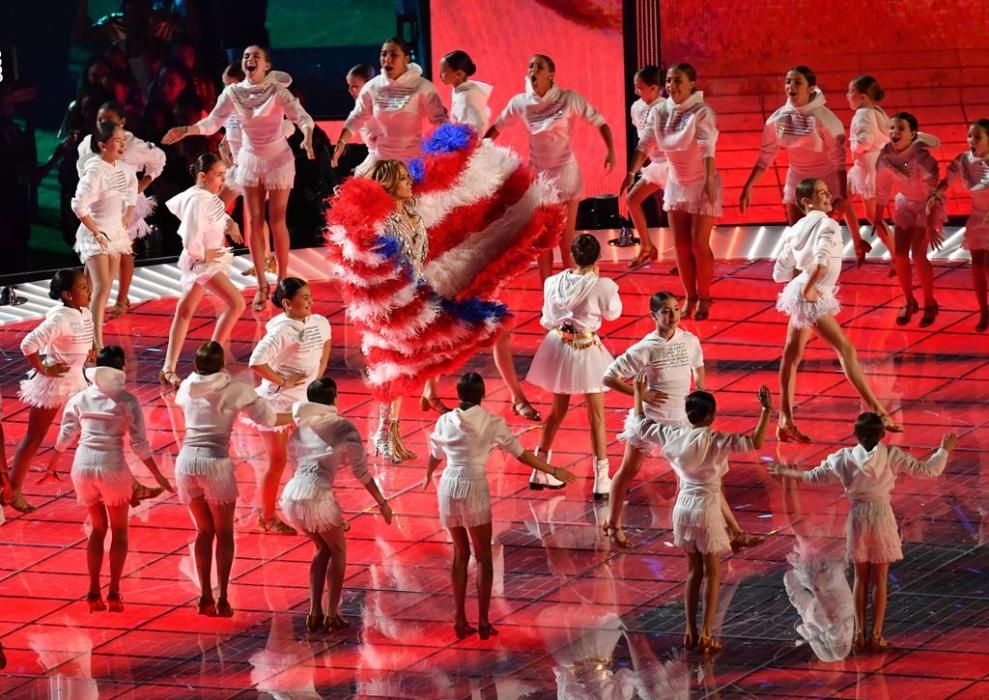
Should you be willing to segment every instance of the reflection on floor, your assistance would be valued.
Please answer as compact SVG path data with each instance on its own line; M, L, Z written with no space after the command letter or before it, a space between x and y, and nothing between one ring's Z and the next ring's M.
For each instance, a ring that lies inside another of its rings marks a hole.
M85 525L67 480L26 489L39 511L22 517L10 510L0 532L0 635L9 661L0 688L2 697L129 697L139 686L140 698L244 697L523 698L815 697L923 699L988 697L989 567L989 449L978 437L989 434L989 337L972 332L976 321L967 266L944 261L936 267L940 316L929 330L892 324L900 300L884 264L874 261L859 269L845 264L841 317L879 394L907 429L890 441L925 455L949 428L962 436L945 478L934 482L902 478L894 494L907 559L892 568L887 634L895 650L833 663L817 662L808 645L796 645L798 616L783 587L788 555L803 537L840 544L847 502L835 488L785 489L766 475L764 459L778 457L772 439L759 456L736 460L727 478L727 495L746 529L770 535L765 544L723 561L718 627L727 649L714 659L681 654L684 559L671 543L670 518L676 484L666 463L651 460L631 494L627 513L632 549L618 552L597 535L602 510L590 502L591 464L583 407L576 401L557 441L554 462L578 472L579 482L561 492L529 492L524 468L498 454L490 462L497 564L493 620L502 633L488 642L453 635L448 537L438 526L434 491L422 492L424 443L434 419L408 403L401 426L405 440L421 459L398 466L376 465L375 474L400 515L390 528L373 512L368 495L346 475L337 492L351 522L344 607L351 629L307 639L303 629L310 544L302 538L259 534L253 526L254 472L262 463L258 436L242 429L234 435L241 495L232 599L237 615L229 620L196 616L191 519L174 497L151 502L133 513L123 593L128 607L123 614L88 614L85 605ZM747 430L759 412L755 392L762 382L773 387L784 331L767 262L718 262L711 320L684 324L702 338L710 387L719 397L721 429ZM142 397L154 447L170 472L180 436L178 418L155 384L175 300L148 301L109 326L108 341L126 346L133 389ZM815 339L808 348L798 385L800 428L817 439L813 445L783 448L780 457L807 467L850 438L850 422L861 408L829 351ZM359 338L347 325L331 282L316 285L317 311L331 318L335 342L331 372L341 386L340 407L367 430L376 410L361 388ZM608 348L617 353L649 331L647 296L660 288L680 289L667 261L636 274L613 262L601 266L621 287L626 313L603 330ZM16 381L27 368L17 349L24 323L1 327L3 422L8 457L24 432L27 413L16 399ZM529 271L509 293L519 322L514 346L523 373L541 337L539 280ZM489 377L487 406L505 416L527 446L535 445L534 425L513 416L489 356L475 358L470 367ZM236 329L234 372L246 377L245 361L263 327L248 313ZM607 396L611 467L617 468L622 448L613 440L628 404L623 396ZM214 310L207 301L194 325L183 357L209 336ZM529 387L529 395L546 413L548 397ZM448 376L440 390L449 400L455 382Z

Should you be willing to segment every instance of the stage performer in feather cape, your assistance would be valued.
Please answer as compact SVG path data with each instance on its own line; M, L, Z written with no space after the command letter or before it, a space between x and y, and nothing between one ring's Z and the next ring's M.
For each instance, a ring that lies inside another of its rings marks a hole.
M375 450L395 463L415 456L402 445L398 420L400 398L439 376L457 370L481 348L492 344L512 322L507 308L498 298L500 290L533 262L541 251L555 244L562 228L564 212L554 185L523 166L516 153L480 139L470 126L445 124L423 143L424 158L405 165L397 161L380 161L367 176L348 179L331 203L326 237L331 268L339 282L349 318L361 330L367 385L382 403L379 426L373 438Z

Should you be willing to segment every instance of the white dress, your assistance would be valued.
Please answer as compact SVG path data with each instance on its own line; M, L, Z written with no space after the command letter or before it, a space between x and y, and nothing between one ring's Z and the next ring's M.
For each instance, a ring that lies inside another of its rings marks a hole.
M443 527L476 527L492 521L490 494L486 473L486 466L492 447L496 446L517 458L525 451L503 419L488 412L480 406L476 405L464 410L457 408L440 416L429 439L431 456L438 459L447 458L437 490L440 522Z
M918 131L917 138L903 152L897 152L890 143L884 147L877 160L876 191L877 205L884 210L891 195L895 191L893 220L897 228L926 228L928 221L927 206L929 198L937 186L939 178L938 162L928 149L940 146L939 138ZM948 214L940 200L936 200L931 216L933 227L938 231L942 230Z
M295 157L288 143L285 128L285 118L298 125L303 132L311 132L315 126L313 120L287 88L292 79L281 71L271 71L260 84L255 85L247 80L225 87L210 115L193 125L194 133L205 135L216 133L232 114L236 114L241 126L242 142L236 154L235 183L241 187L264 187L268 189L289 189L294 185L295 171Z
M368 468L362 437L353 423L339 415L335 406L304 401L294 404L293 417L298 429L291 438L288 446L289 458L295 465L295 472L283 490L279 505L288 523L300 531L318 532L343 525L343 512L335 496L333 485L341 464L349 464L355 478L363 485L373 480Z
M109 366L86 369L87 378L94 384L70 398L65 407L55 448L59 452L66 451L76 436L81 435L74 457L70 476L79 502L86 507L102 502L106 506L122 506L130 501L133 478L124 453L125 436L129 436L130 448L142 461L151 458L153 454L147 438L141 404L135 396L124 389L126 374Z
M798 328L811 327L825 315L835 316L841 308L836 295L838 278L841 270L843 245L838 223L819 210L812 210L784 232L781 250L774 265L773 280L779 283L787 283L777 300L776 309L790 317L790 322ZM825 265L827 269L815 285L821 294L815 302L808 302L803 295L803 290L811 271L818 265ZM800 272L797 276L792 277L795 270Z
M731 550L726 521L722 512L722 480L728 469L729 454L752 452L755 448L749 435L711 431L711 427L675 426L664 425L630 412L625 428L626 435L638 441L659 446L659 453L668 460L678 478L679 488L672 516L674 544L689 552L712 554L726 553Z
M858 108L854 114L849 128L849 144L854 164L848 172L848 182L849 194L857 194L866 199L875 198L876 162L882 149L889 141L890 118L879 106Z
M152 143L142 140L129 131L125 130L125 148L121 159L137 173L142 173L153 181L161 175L166 164L166 157L164 152ZM155 197L148 197L138 191L135 201L135 213L132 223L127 229L132 241L150 234L151 228L146 219L154 213L157 203ZM85 166L89 160L100 157L91 148L92 134L84 136L78 147L77 171L80 179L84 173Z
M100 158L88 160L71 202L72 211L79 218L90 216L98 228L106 237L104 241L107 245L105 249L98 243L95 235L81 223L77 230L74 248L84 265L89 258L98 255L132 254L132 241L122 221L127 207L135 206L137 193L137 180L133 168L121 160L111 164Z
M210 375L203 375L194 372L181 383L175 401L183 410L185 418L185 433L182 446L175 462L175 478L180 501L186 504L197 498L204 498L208 503L222 505L235 502L238 496L237 483L232 462L229 457L229 441L235 420L240 413L246 413L256 424L272 426L277 417L268 404L247 384L232 381L224 370Z
M760 152L757 166L765 170L771 166L781 147L787 149L789 164L784 187L783 203L796 204L796 188L801 180L812 177L825 181L833 195L838 196L841 191L838 172L845 169L845 136L843 124L826 106L826 99L819 88L813 88L809 102L801 107L795 107L787 103L775 111L767 120L762 134Z
M369 155L355 170L355 176L366 176L377 160L398 160L407 163L420 155L424 119L437 126L447 120L447 112L433 84L422 76L421 66L411 62L402 75L391 81L383 72L365 83L358 96L354 107L343 126L352 133L362 130L371 121L376 125L376 137L372 143L367 143Z
M256 393L269 402L276 413L286 413L291 411L294 403L306 400L307 385L318 377L319 366L325 346L331 339L331 326L324 316L314 314L303 320L295 320L282 313L269 320L266 326L266 334L256 346L249 359L249 366L267 365L277 373L299 372L304 375L303 381L294 387L281 387L263 379ZM246 418L249 424L256 425L259 430L285 430L292 426L266 427Z
M972 200L972 211L966 223L964 247L969 250L989 250L989 156L977 157L970 151L965 151L954 158L947 168L946 179L952 185L960 182L970 193Z
M716 174L716 199L711 203L705 194L706 172L705 159L714 158L718 134L715 112L703 101L703 92L697 91L678 105L669 97L650 109L643 139L639 144L639 149L648 154L651 150L660 150L667 160L667 181L664 193L664 210L669 211L682 211L697 215L720 216L722 212L722 190L720 176Z
M943 473L947 463L948 452L939 448L925 461L917 460L897 447L880 443L870 451L860 445L844 448L830 455L816 468L802 473L802 480L807 483L840 483L851 503L846 526L846 551L848 560L857 563L889 563L903 559L902 547L890 496L897 476L902 470L920 477L936 477Z
M32 370L28 379L21 381L19 396L24 403L37 408L56 408L62 405L72 396L87 387L83 369L93 345L94 324L89 308L73 309L63 305L48 310L42 323L23 338L20 345L21 352L26 356L41 352L44 356L43 362L50 366L60 362L68 365L68 370L60 377L47 377Z
M166 208L180 220L178 233L183 243L183 249L178 262L183 289L187 291L196 284L204 285L217 274L227 274L233 260L232 252L226 244L226 229L232 221L221 199L204 188L195 185L166 201ZM222 251L221 257L209 263L204 262L206 249L218 249Z
M665 188L667 180L668 168L665 155L654 144L644 143L647 132L647 126L651 110L663 101L663 97L659 97L651 103L647 103L641 98L637 99L630 107L630 118L637 134L637 149L645 153L648 157L648 164L641 169L640 174L643 180L660 188Z
M505 107L494 126L500 132L520 121L529 134L530 163L535 170L556 181L562 200L569 201L579 198L583 191L583 181L571 142L575 122L579 117L597 129L606 123L604 117L579 94L571 90L564 90L553 84L544 96L540 97L533 90L530 81L526 80L526 92L514 96Z
M616 380L632 380L645 369L648 390L659 390L669 397L659 405L645 404L645 412L648 417L657 422L669 425L680 426L688 425L685 409L685 400L691 389L691 384L697 370L704 366L703 354L698 338L688 331L676 327L670 339L665 339L656 331L650 333L617 358L606 370L605 377ZM625 434L625 438L633 437ZM640 445L633 441L633 445Z
M526 380L554 394L575 394L598 393L605 391L602 379L613 358L596 334L603 320L611 321L620 317L622 310L617 284L612 280L593 273L579 274L567 270L545 279L541 325L549 331L535 353Z
M473 127L479 136L483 137L486 132L491 115L491 110L487 103L494 86L478 81L466 80L453 89L451 98L450 121L455 124L467 124Z

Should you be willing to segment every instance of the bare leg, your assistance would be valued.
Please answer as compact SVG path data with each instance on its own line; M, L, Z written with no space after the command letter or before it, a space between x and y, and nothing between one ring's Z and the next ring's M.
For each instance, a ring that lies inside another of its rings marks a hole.
M234 327L246 308L246 304L240 292L232 283L226 275L216 274L208 281L206 286L221 300L225 307L218 317L215 329L211 339L225 347L228 343Z
M695 215L691 217L692 223L692 253L696 278L697 299L709 301L700 303L701 310L706 310L711 296L710 288L713 280L714 258L710 243L711 234L716 221L716 217L704 215Z
M331 554L330 546L319 532L305 532L315 545L309 572L310 606L309 613L311 620L311 624L318 625L322 623L324 615L322 602L325 583L327 579L328 570Z
M117 317L127 312L130 305L128 296L134 273L135 268L133 255L129 254L124 254L119 257L119 266L118 287L115 304L111 312L112 317Z
M90 310L93 318L94 330L94 344L97 349L101 349L104 345L103 338L103 327L106 307L108 302L113 280L116 275L119 255L96 255L87 260L85 266L86 271L89 276L92 289L90 304Z
M874 394L864 374L857 358L857 352L833 316L828 315L819 319L816 328L818 335L832 346L836 352L846 378L853 386L870 409L882 416L887 414L885 407Z
M15 452L11 466L11 482L12 498L16 500L21 495L24 482L31 464L39 449L55 416L62 407L48 408L31 407L28 416L28 426L24 437Z
M640 240L641 247L639 257L645 257L655 246L651 240L647 222L643 207L645 201L661 188L657 185L641 179L626 193L626 203L628 211Z
M933 267L927 255L928 242L929 238L925 229L916 228L911 231L911 250L913 262L917 269L917 274L921 285L925 306L933 306L937 304L934 296L934 280Z
M873 620L871 636L875 640L882 640L887 604L888 573L889 563L870 564L872 572L873 586Z
M489 612L493 581L492 544L492 525L490 522L482 525L470 528L468 530L473 547L477 568L478 619L479 629L490 628Z
M705 582L705 592L703 626L701 632L701 637L711 638L714 619L717 612L720 586L720 556L715 553L702 554L703 559Z
M120 582L125 562L128 552L128 533L129 503L121 505L106 507L109 519L111 535L111 543L109 556L110 572L110 580L108 590L108 596L115 594L119 596L120 588Z
M866 612L871 565L867 562L856 562L853 588L853 595L855 608L856 646L861 647L864 640L866 625Z
M645 455L630 444L626 443L622 462L618 470L612 477L612 485L610 497L610 513L607 525L611 528L622 528L625 500L632 482L635 477L640 471Z
M572 258L569 250L575 236L576 220L579 199L572 199L567 202L567 214L559 245L563 270L572 267ZM540 280L543 281L553 273L553 260L552 251L546 251L540 254L538 262Z
M192 318L201 301L205 291L204 287L200 285L193 285L190 289L186 290L180 298L177 304L169 333L169 338L162 371L175 373L177 367L177 363L185 341Z
M290 239L286 221L286 215L290 189L268 190L268 199L270 226L273 240L273 247L277 264L277 278L281 280L288 276L288 268L290 245ZM259 270L264 270L263 264Z
M607 439L604 409L604 392L589 394L585 394L588 416L590 426L592 449L596 459L607 459Z
M105 539L109 529L109 525L106 508L101 501L88 507L91 529L87 545L87 569L89 577L89 596L94 597L100 596L101 586L100 578L104 552Z
M857 214L852 203L851 199L846 197L842 202L839 208L843 215L845 222L848 227L853 240L856 241L861 240L861 235L858 218Z
M281 480L286 464L286 457L287 441L291 431L285 430L276 431L264 430L259 432L264 442L268 459L268 467L263 473L261 479L261 515L265 522L271 522L275 516L277 495Z
M912 274L910 263L910 257L912 246L911 237L915 229L908 229L898 226L895 230L895 250L894 259L897 273L897 277L904 299L904 305L914 304Z
M465 628L469 626L467 621L465 605L469 557L470 557L470 542L467 530L462 527L453 527L448 530L453 541L454 551L451 573L456 610L455 617L455 625L459 628Z
M228 601L228 588L235 552L234 529L234 519L236 503L221 504L209 504L216 533L215 557L217 567L218 601Z
M670 226L674 235L675 249L678 271L688 303L688 311L694 308L697 297L697 282L695 262L693 255L693 246L691 226L691 214L681 211L669 211L668 215Z
M796 376L805 348L811 334L811 328L798 328L791 322L787 330L787 335L780 363L779 380L781 403L779 418L779 426L784 427L794 426L793 409L795 392Z
M515 404L526 400L525 396L516 372L511 342L512 335L509 330L501 334L496 341L493 348L493 357L496 368L511 396L511 402Z
M213 543L216 533L213 516L209 505L203 497L193 499L187 506L196 524L197 532L194 548L196 567L199 578L201 594L200 599L200 608L214 601L212 582Z
M339 624L342 620L339 614L339 603L341 598L347 561L346 542L344 535L344 526L329 528L321 533L322 538L330 546L331 560L327 574L328 598L327 616Z
M570 396L566 394L553 394L552 405L550 413L544 421L539 443L539 448L543 454L547 453L552 447L553 442L560 426L565 418L568 410Z
M256 272L258 285L252 306L255 311L263 311L267 303L267 282L264 277L265 259L267 247L266 243L264 214L265 210L265 191L259 187L245 187L244 202L244 209L248 230L247 238L253 264Z
M868 220L872 225L876 234L887 248L892 256L895 251L895 244L892 236L883 218L882 213L877 205L875 198L864 198L863 200Z
M987 300L987 279L989 279L989 250L971 250L972 264L972 277L974 294L980 312L984 312L989 311L989 300Z
M704 555L698 552L686 552L688 571L684 585L685 623L686 621L685 646L692 647L698 640L699 636L697 626L697 614L699 606L700 590L704 572Z

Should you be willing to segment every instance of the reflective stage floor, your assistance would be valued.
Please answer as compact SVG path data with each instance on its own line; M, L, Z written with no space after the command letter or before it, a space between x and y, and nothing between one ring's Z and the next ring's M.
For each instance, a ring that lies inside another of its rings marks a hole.
M825 664L797 639L797 616L782 581L798 537L841 543L847 502L837 487L786 488L767 476L765 461L782 458L807 468L850 439L850 426L861 406L829 349L813 339L798 378L798 423L816 442L782 449L770 438L760 454L732 461L725 492L747 530L768 535L767 543L723 560L717 631L726 649L713 658L682 654L684 558L672 545L670 519L677 484L666 462L650 459L631 493L626 517L633 548L619 552L597 533L604 509L591 501L589 441L582 401L574 400L552 461L578 472L578 482L561 492L529 492L525 467L497 452L488 464L494 508L496 582L492 613L498 638L455 640L448 538L438 524L435 488L422 492L426 437L435 419L407 401L401 426L406 443L420 458L397 466L376 463L373 472L399 514L392 527L384 524L366 493L347 472L338 481L338 497L351 523L343 608L350 629L308 638L304 630L310 543L300 536L260 535L253 519L254 473L264 458L258 435L239 427L233 439L241 491L232 590L233 619L196 616L191 519L174 496L148 502L133 512L123 590L126 612L89 614L84 600L86 528L68 481L38 486L31 474L26 493L39 510L24 516L6 508L7 523L0 527L0 635L9 663L0 676L0 696L7 698L227 698L550 698L825 697L877 699L989 698L989 551L989 335L978 335L968 265L948 260L936 264L940 316L932 328L893 325L900 298L884 262L845 266L840 319L856 346L877 392L907 429L889 440L925 457L948 429L961 435L944 477L933 482L901 477L894 493L906 559L891 568L887 633L894 650ZM721 430L750 430L758 414L757 387L766 382L779 405L776 374L785 329L767 261L718 262L711 320L683 324L703 340L709 387L719 398ZM108 326L108 341L126 347L133 390L142 398L153 444L168 473L181 437L181 418L156 385L175 299L148 300ZM347 324L332 282L315 283L317 309L333 324L335 345L329 372L341 386L340 408L364 430L372 429L376 408L361 388L359 339ZM621 263L604 263L601 270L620 284L626 313L602 330L606 345L615 355L650 331L647 296L660 289L681 290L667 260L634 274ZM17 381L27 369L17 345L34 320L0 326L4 433L9 458L25 430L27 412L17 399ZM516 281L508 297L517 317L516 362L523 374L542 335L538 278L532 270ZM468 365L488 378L488 408L504 416L528 448L536 444L534 425L514 416L488 354ZM249 311L236 327L234 374L248 379L246 360L263 327ZM618 467L622 448L615 438L630 402L611 393L606 399L612 470ZM193 325L179 373L187 374L192 350L210 335L214 308L206 301ZM546 414L549 397L528 385L528 396ZM44 465L56 431L52 428L36 464ZM446 377L440 390L450 403L455 378Z

